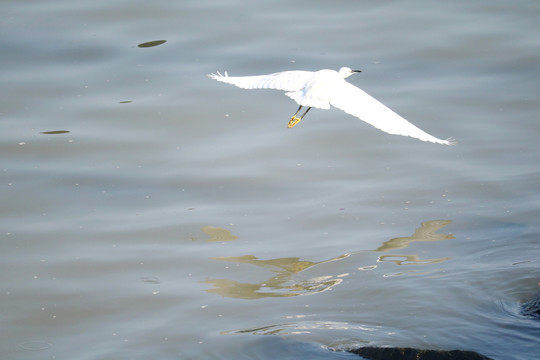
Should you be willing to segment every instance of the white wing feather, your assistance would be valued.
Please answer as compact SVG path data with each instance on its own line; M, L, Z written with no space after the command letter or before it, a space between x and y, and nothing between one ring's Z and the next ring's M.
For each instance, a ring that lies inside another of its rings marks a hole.
M208 77L224 83L232 84L244 89L272 89L288 91L297 91L305 87L306 83L310 81L313 76L314 72L308 71L285 71L272 74L255 76L229 77L226 72L224 76L218 72L217 74L209 74Z
M286 91L288 96L292 98L299 104L326 109L328 108L328 102L333 106L368 123L381 130L390 134L408 136L425 141L448 145L453 145L457 142L450 138L445 140L439 139L425 132L409 122L396 113L360 89L342 79L330 79L330 87L314 87L314 83L321 82L323 71L328 77L328 69L318 72L304 71L286 71L266 75L233 77L229 77L226 71L224 76L218 72L207 76L218 81L234 85L244 89L273 89ZM310 101L310 105L304 102L311 97L316 98L318 102Z
M427 133L415 126L362 90L343 80L337 84L329 100L331 105L370 124L379 129L390 134L408 136L422 140L437 143L448 145L454 145L455 141L451 138L446 140L439 139Z

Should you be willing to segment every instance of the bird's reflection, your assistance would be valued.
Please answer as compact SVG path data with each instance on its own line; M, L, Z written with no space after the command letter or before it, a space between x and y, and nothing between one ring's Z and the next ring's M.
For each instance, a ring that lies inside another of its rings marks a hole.
M311 295L329 290L340 284L348 273L334 275L302 276L302 272L313 267L348 258L354 254L346 253L342 255L317 262L302 260L298 257L289 257L264 260L252 255L248 255L225 257L214 257L210 260L224 261L237 264L250 264L270 271L272 275L257 283L243 282L227 279L207 279L203 282L213 286L206 292L215 293L227 297L245 299L257 299L269 297L286 297L306 295ZM452 234L436 234L437 230L451 223L449 220L433 220L422 223L412 236L395 238L385 242L373 251L380 252L406 248L413 242L419 242L448 240L454 238ZM424 265L442 262L448 260L448 257L433 259L422 259L416 254L386 254L378 257L377 262L392 262L398 265ZM225 229L208 226L201 229L211 237L208 241L230 241L238 238ZM369 269L377 267L373 266Z
M238 263L250 264L270 270L274 275L261 282L256 284L248 283L241 283L236 281L225 279L208 279L203 282L214 285L206 292L216 293L223 296L246 299L255 299L267 297L286 297L304 295L323 292L342 282L342 277L328 275L302 279L293 279L294 275L314 266L333 261L338 261L351 255L345 254L340 256L326 260L318 262L303 261L296 257L261 260L252 255L247 255L235 257L215 257L210 259Z
M404 237L394 238L385 242L374 251L381 252L385 252L391 250L404 249L414 242L420 242L437 241L454 239L453 234L439 234L435 232L452 222L449 220L434 220L424 222L417 228L414 234L408 237ZM389 254L377 257L379 262L389 261L399 265L421 265L437 263L445 261L449 259L448 257L433 259L420 259L418 255L400 254Z

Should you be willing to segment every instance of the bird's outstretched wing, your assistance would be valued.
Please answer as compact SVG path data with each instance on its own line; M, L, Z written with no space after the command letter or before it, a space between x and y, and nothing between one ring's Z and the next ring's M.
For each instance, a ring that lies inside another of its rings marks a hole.
M448 145L454 145L455 141L450 138L446 140L439 139L425 132L409 122L362 90L345 81L340 81L333 90L330 101L331 105L370 124L379 129L390 134L408 136L425 141Z
M225 76L219 73L215 74L210 74L207 76L218 81L232 84L244 89L274 89L288 91L297 91L303 88L312 77L315 72L305 71L285 71L272 74L255 76L231 77L225 72Z

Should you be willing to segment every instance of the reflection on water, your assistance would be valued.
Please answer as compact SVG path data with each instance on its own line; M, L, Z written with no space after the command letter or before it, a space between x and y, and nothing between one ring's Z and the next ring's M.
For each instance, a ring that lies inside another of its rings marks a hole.
M378 330L378 327L371 327L360 324L352 324L347 322L325 321L300 321L302 322L287 323L283 324L260 327L235 330L223 331L222 334L234 334L249 333L257 335L274 335L307 334L317 330L351 330L351 329L370 332Z
M374 251L384 252L389 250L405 248L409 246L409 243L423 241L436 241L454 239L453 234L437 234L436 231L451 223L451 220L434 220L421 223L421 227L417 228L415 232L412 236L395 238L385 242L378 248Z
M323 275L307 278L303 278L297 274L315 266L351 257L351 252L339 256L318 262L302 260L298 257L290 257L262 260L253 255L249 255L222 257L214 257L210 259L238 264L248 264L269 270L273 275L256 283L244 282L228 279L206 279L204 283L211 284L212 288L205 291L228 297L242 299L257 299L271 297L287 297L303 295L312 295L326 291L342 283L343 279L348 273L336 275ZM449 220L433 220L422 223L412 236L395 238L385 242L374 251L381 252L408 247L411 242L449 240L455 237L451 234L436 234L437 230L451 223ZM378 257L377 262L392 262L398 265L425 265L443 262L450 258L422 259L416 254L389 254ZM218 227L206 226L201 230L210 236L209 242L231 241L237 239L230 231ZM361 270L374 269L376 266L357 268Z
M423 265L437 263L445 261L451 258L447 257L435 259L421 259L416 255L385 255L379 257L377 260L381 262L386 261L393 262L397 265Z
M205 233L211 237L206 241L209 242L215 242L232 241L237 239L239 237L232 235L230 231L223 228L210 226L206 226L200 229Z
M383 245L376 249L377 252L383 252L395 249L400 249L408 247L410 243L422 241L437 241L454 239L453 234L437 234L436 231L452 222L449 220L435 220L423 222L421 225L412 236L406 237L395 238L383 243ZM392 262L398 265L423 265L443 262L451 258L447 257L433 259L420 259L419 255L411 254L389 254L380 256L379 255L378 262Z
M271 259L269 260L261 260L252 255L247 255L235 257L216 257L211 259L230 262L250 264L270 270L274 275L258 283L241 283L233 280L223 279L206 279L204 283L212 284L213 288L206 291L219 294L223 296L244 299L256 299L270 297L286 297L319 293L330 289L336 285L342 282L343 275L333 276L329 275L325 276L320 276L307 279L297 279L292 276L313 266L334 261L343 259L351 255L345 254L338 257L319 262L302 261L297 257Z

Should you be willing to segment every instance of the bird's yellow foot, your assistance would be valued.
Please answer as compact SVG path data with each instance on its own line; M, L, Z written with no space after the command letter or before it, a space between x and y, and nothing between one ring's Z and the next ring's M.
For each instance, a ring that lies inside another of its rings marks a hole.
M293 127L299 122L300 122L301 118L299 118L295 116L293 116L289 122L288 124L288 128L292 128Z

